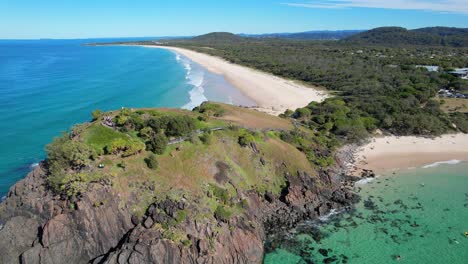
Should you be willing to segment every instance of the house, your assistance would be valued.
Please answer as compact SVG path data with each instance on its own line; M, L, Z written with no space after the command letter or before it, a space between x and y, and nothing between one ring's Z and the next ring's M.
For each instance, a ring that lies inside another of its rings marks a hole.
M449 72L452 75L456 77L458 77L464 79L468 79L468 68L458 68L453 71Z
M416 65L417 68L424 68L428 70L426 71L433 72L438 72L439 70L439 66L425 65Z

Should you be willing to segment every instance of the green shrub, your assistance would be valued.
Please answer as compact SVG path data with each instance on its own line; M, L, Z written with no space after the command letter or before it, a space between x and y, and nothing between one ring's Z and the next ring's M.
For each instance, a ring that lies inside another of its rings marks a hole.
M203 114L207 116L211 116L220 117L224 115L225 111L222 107L221 105L216 104L209 102L205 102L200 105L192 110Z
M210 132L206 132L204 133L199 137L203 144L210 145L212 142L213 137L211 133Z
M107 178L107 176L97 172L93 173L85 172L76 173L72 172L67 172L69 173L55 174L49 175L47 179L48 184L57 192L63 192L69 197L76 196L77 194L85 192L87 187L89 183L93 182L97 182Z
M139 132L138 136L141 138L145 139L146 140L150 139L150 138L153 133L153 129L150 127L146 127L142 128Z
M280 114L279 117L284 118L288 118L293 116L294 113L295 112L289 109L287 109L284 113Z
M212 184L210 184L210 189L214 197L215 197L221 202L224 204L228 204L230 199L230 196L228 191L216 185Z
M94 121L99 119L103 116L103 112L101 110L97 109L98 110L94 110L91 114L93 119L92 120Z
M196 129L195 124L195 119L189 116L183 115L179 115L177 116L164 116L156 117L149 119L146 123L147 126L152 128L156 133L162 132L169 137L173 136L178 137L189 135L191 133Z
M119 152L124 150L127 144L127 142L126 140L121 138L116 138L118 139L114 139L109 145L105 147L106 154L118 154Z
M118 164L118 167L124 170L124 172L127 166L126 162L123 160Z
M71 140L69 134L65 134L61 137L55 138L53 142L46 146L47 158L47 162L49 169L49 173L54 177L62 177L68 169L79 170L89 165L96 155L95 151L87 145L75 140Z
M231 218L232 214L231 209L230 211L227 207L220 205L219 204L214 213L215 218L221 221L226 222Z
M146 159L145 157L145 162L148 168L155 170L157 169L159 164L158 163L156 156L154 154L150 154Z
M168 139L167 138L164 134L159 133L152 136L151 137L147 142L146 145L148 150L151 151L156 154L163 154L166 148L168 143Z
M167 127L165 131L166 136L185 136L191 133L195 130L195 120L191 117L185 115L183 116L176 116L168 119Z
M122 153L123 158L124 157L128 157L136 154L144 150L145 148L145 144L139 140L134 138L122 139L124 138L118 138L116 139L115 139L107 146L105 148L107 154L117 154Z
M452 113L450 116L450 120L454 123L459 130L465 133L468 133L468 113L464 113L456 112L457 113Z
M247 131L241 131L241 132L238 138L238 143L243 147L248 145L254 141L255 139L253 135Z
M176 212L178 213L177 214L175 218L176 224L178 224L186 220L188 214L186 210L180 210Z

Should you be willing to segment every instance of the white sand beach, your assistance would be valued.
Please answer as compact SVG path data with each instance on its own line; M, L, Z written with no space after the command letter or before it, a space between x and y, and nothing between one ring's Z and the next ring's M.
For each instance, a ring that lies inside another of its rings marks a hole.
M449 134L434 138L427 138L411 136L400 137L392 136L378 137L371 140L371 142L359 148L355 154L356 161L354 165L358 168L354 170L354 175L360 175L362 169L370 169L377 173L380 173L415 167L420 167L437 162L460 160L458 161L468 161L468 134L459 134Z
M294 110L307 105L312 101L322 102L327 96L326 92L313 87L306 86L293 81L281 78L253 69L231 63L221 58L185 49L173 47L151 46L144 46L151 48L162 48L171 50L180 54L188 58L204 67L211 72L222 75L230 83L245 95L257 103L258 107L257 109L274 115L278 115L289 109Z

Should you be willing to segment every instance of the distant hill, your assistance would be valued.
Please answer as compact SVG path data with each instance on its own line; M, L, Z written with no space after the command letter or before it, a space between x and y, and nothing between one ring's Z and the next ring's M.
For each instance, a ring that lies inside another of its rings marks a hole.
M359 33L342 40L343 43L347 43L363 45L413 45L436 46L465 47L468 47L468 28L431 27L412 30L408 30L400 27L382 27Z
M363 30L339 30L335 31L310 31L295 33L281 33L259 34L241 34L239 35L245 37L258 38L280 38L289 39L312 40L337 40L341 39L363 32Z
M221 42L239 42L244 40L244 38L240 36L231 33L225 32L212 32L214 33L210 33L203 35L198 36L191 39L192 41L203 42L208 42L212 43Z

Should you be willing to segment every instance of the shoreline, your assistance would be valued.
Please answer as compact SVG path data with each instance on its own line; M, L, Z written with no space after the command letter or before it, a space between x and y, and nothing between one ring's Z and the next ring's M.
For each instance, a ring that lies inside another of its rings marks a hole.
M249 107L269 114L276 115L283 113L288 109L293 110L306 106L313 101L320 102L324 100L328 97L326 92L303 85L293 81L284 79L258 70L231 63L221 58L181 48L174 47L143 45L134 45L149 48L157 48L169 50L178 53L199 64L210 72L215 74L222 75L226 80L229 83L257 104L257 107Z
M445 163L459 161L468 161L468 134L446 134L439 137L430 138L411 136L404 136L400 137L394 136L388 136L372 138L370 142L354 149L352 160L348 165L348 173L354 176L361 176L365 175L366 171L371 171L377 174L384 174L406 169L419 168L437 163Z

